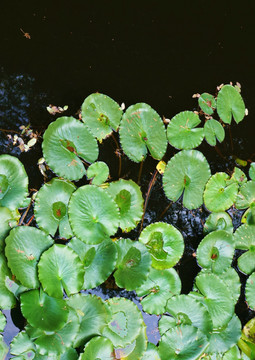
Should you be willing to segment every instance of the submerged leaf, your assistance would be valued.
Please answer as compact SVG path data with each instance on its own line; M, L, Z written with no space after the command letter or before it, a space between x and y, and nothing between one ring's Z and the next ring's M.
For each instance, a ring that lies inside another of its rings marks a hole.
M241 121L242 121L245 115L245 105L242 98L240 94L233 86L229 85L224 85L219 92L217 98L217 110L218 114L222 121L228 124L230 124L233 116L235 121L237 124Z

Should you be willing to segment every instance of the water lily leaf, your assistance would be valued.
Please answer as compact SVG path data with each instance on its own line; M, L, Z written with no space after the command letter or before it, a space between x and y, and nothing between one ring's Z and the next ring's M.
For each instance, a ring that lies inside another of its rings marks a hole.
M110 183L109 187L107 190L117 204L120 212L120 221L119 226L123 231L128 232L135 228L142 217L143 213L143 202L144 204L142 193L139 186L131 180L120 179L120 180Z
M204 202L207 209L213 212L219 212L224 211L231 207L233 204L235 202L238 190L238 186L235 182L228 184L229 177L225 172L220 172L211 176L209 180L206 185L204 193Z
M174 317L167 315L163 314L160 319L158 323L158 325L159 331L161 336L171 328L174 327L179 324L176 323L176 319Z
M253 272L249 277L247 280L245 289L246 299L247 302L249 307L253 310L255 310L255 272Z
M100 185L104 183L107 179L109 175L109 168L106 163L102 162L101 160L90 165L87 170L87 178L90 179L91 179L91 184L96 185Z
M29 288L24 286L15 278L15 281L9 278L9 276L6 276L5 279L5 285L8 290L18 299L20 294L26 291L31 290Z
M98 145L96 140L84 124L72 117L61 117L50 124L44 134L42 143L43 155L47 163L54 172L65 179L74 180L78 180L84 176L85 170L82 159L90 163L95 161L98 156Z
M146 245L147 248L151 255L152 261L152 266L157 269L164 269L173 267L179 261L183 254L184 248L184 242L182 234L172 225L166 223L160 222L150 224L150 225L143 229L142 233L140 235L139 241Z
M1 359L5 360L6 358L7 353L8 355L8 347L4 341L3 342L3 338L1 334L0 336L0 355Z
M159 356L158 349L154 344L150 343L149 342L146 350L141 359L142 360L161 360Z
M211 174L208 162L202 153L196 150L183 150L172 157L168 163L163 176L163 187L167 198L173 201L178 200L183 192L183 206L189 209L195 209L202 205L203 201L203 194L205 185Z
M97 335L101 335L104 328L108 322L111 315L109 309L103 301L98 297L94 295L86 294L75 294L70 297L67 301L68 306L72 307L76 312L79 318L80 328L78 333L74 341L74 347L78 347L82 346L93 337Z
M115 358L118 359L132 360L137 359L144 359L140 357L144 354L144 353L146 349L147 345L146 326L144 324L141 329L140 333L136 339L132 344L128 345L124 348L121 348L115 349Z
M238 227L234 234L235 247L238 249L243 250L248 250L254 247L255 247L255 226L253 225L249 225L245 224Z
M224 327L229 322L232 317L234 313L235 302L232 297L230 292L223 281L215 274L211 273L201 273L196 278L196 286L202 295L203 296L198 298L207 309L212 319L214 329L218 329Z
M10 353L17 356L20 355L22 356L22 359L33 359L36 351L36 347L34 343L31 340L25 331L21 331L14 337L10 345Z
M206 268L217 274L221 273L231 266L231 265L235 250L233 237L231 233L223 230L217 230L219 231L214 231L205 236L199 244L197 250L197 262L202 268Z
M40 355L45 355L52 356L56 356L62 354L72 347L73 342L79 330L79 322L78 317L73 309L69 308L69 312L67 320L64 326L60 330L56 331L47 332L40 329L32 327L31 325L27 325L25 329L27 333L30 338L35 344ZM61 356L60 360L63 358Z
M27 197L28 193L28 177L26 173L25 169L23 165L18 158L10 155L0 155L0 207L6 207L10 209L10 210L14 210L22 205L23 201Z
M208 345L207 338L200 330L193 326L189 325L181 325L170 329L163 335L159 344L159 353L162 360L176 359L185 360L194 360L198 359L200 355L202 355Z
M234 299L235 303L237 302L240 295L240 291L241 287L240 279L236 271L231 267L229 267L229 268L220 274L217 274L220 279L225 283L228 289L231 294L232 298Z
M8 265L13 273L23 286L35 289L39 287L39 282L37 272L37 264L42 253L47 249L53 244L53 240L42 231L36 228L30 227L17 227L12 229L9 235L6 239L5 253L8 261Z
M114 355L114 351L112 342L109 339L99 336L96 337L92 338L86 345L84 349L84 354L83 352L80 356L80 360L88 360L92 359L99 360L113 360L115 359Z
M176 322L176 325L182 324L185 325L191 325L197 328L207 336L209 337L209 334L212 330L213 326L211 318L209 313L207 309L197 300L188 295L177 295L170 298L167 303L166 310L169 314L173 316Z
M252 162L250 165L249 172L249 176L251 180L255 180L255 162Z
M169 143L173 146L178 149L192 149L199 146L203 140L204 136L204 132L203 128L197 128L201 121L198 115L191 111L183 111L174 116L170 122L167 128L167 136Z
M93 185L84 185L74 192L70 200L69 207L69 218L71 225L73 231L78 238L88 244L97 244L112 235L114 235L117 230L119 222L119 213L117 205L109 194L109 193L98 187Z
M212 212L208 217L205 222L203 230L204 234L209 234L207 233L213 232L217 230L224 230L230 233L233 233L233 227L232 220L228 213L224 212Z
M20 298L21 300L21 310L23 315L33 327L48 331L53 331L61 329L65 324L67 320L68 314L68 309L64 300L51 297L41 290L32 290L21 294Z
M223 127L218 121L213 119L210 119L206 121L204 127L204 134L205 138L209 145L214 146L216 146L216 141L217 139L220 143L224 140L225 136L225 132Z
M65 292L69 296L80 291L82 287L84 278L84 267L81 261L76 253L70 248L60 244L56 244L43 253L38 264L38 274L39 278L44 290L49 296L53 296L57 298L63 298L63 289Z
M216 330L212 331L210 339L210 344L208 348L207 347L206 352L211 353L223 353L227 351L233 346L236 344L239 339L241 335L241 323L238 317L234 314L233 316L227 325L221 329Z
M236 182L238 184L238 188L239 188L244 184L247 182L247 178L245 174L240 168L236 167L234 167L234 170L232 174L230 179L228 181L227 179L227 184L232 184L230 183Z
M70 238L73 234L69 224L68 216L67 212L68 204L71 195L76 188L73 184L67 181L54 178L49 182L43 185L38 192L35 200L35 204L34 211L36 220L40 228L44 230L48 234L54 235L59 227L59 236L62 238Z
M224 85L219 92L217 98L217 111L219 116L224 123L230 124L233 116L234 119L237 124L241 121L242 121L245 115L245 105L242 98L240 94L233 86L229 85Z
M118 253L118 257L116 265L116 269L114 276L116 283L120 288L126 288L128 291L133 290L140 286L147 278L148 274L150 270L151 261L151 257L146 247L141 243L137 241L133 241L129 239L120 239L116 244Z
M0 227L0 254L3 250L5 245L5 242L4 241L8 234L11 229L17 225L18 225L18 219L15 212L11 212L8 208L4 207L0 207L0 220L1 218Z
M69 245L79 256L85 267L85 271L83 289L91 289L96 287L103 283L111 274L114 271L117 260L117 251L115 243L110 239L106 239L98 245L92 246L93 245L88 245L76 238L73 238L69 243Z
M121 121L119 132L121 145L125 154L134 162L140 162L144 160L148 150L154 159L161 160L166 151L167 143L165 127L162 120L156 111L148 105L144 103L139 103L129 107L124 114Z
M175 269L171 269L159 270L152 268L146 281L138 288L135 290L138 296L143 298L141 302L144 311L150 314L154 314L158 315L164 313L166 308L167 301L173 296L181 292L181 281Z
M253 181L251 180L242 185L236 199L235 204L236 208L239 209L245 209L252 205L255 206L255 181Z
M94 136L100 141L105 138L111 134L113 130L117 131L122 115L122 110L120 106L112 99L106 95L97 93L93 93L87 97L84 101L82 105L81 112L83 121L90 130Z
M253 203L252 203L250 207L245 211L241 219L241 222L248 225L255 225L255 202Z
M240 351L237 345L235 345L231 347L223 356L222 360L234 360L241 359Z
M198 102L200 107L204 113L208 115L212 115L214 111L216 108L216 102L215 97L208 93L203 93L203 95L202 93L198 99Z
M106 304L107 303L112 314L111 318L108 324L103 330L103 334L102 335L109 339L113 343L114 347L124 347L132 343L138 336L140 332L141 328L143 324L143 319L141 313L135 304L131 301L124 298L115 298L107 299Z
M10 309L15 306L16 302L16 299L14 295L9 291L5 285L5 279L7 276L10 277L12 276L11 272L7 265L5 256L4 255L0 253L0 308L3 309Z
M252 247L250 250L241 255L238 259L238 267L240 271L248 275L255 271L255 248Z
M3 332L6 324L6 318L4 314L0 311L0 332Z

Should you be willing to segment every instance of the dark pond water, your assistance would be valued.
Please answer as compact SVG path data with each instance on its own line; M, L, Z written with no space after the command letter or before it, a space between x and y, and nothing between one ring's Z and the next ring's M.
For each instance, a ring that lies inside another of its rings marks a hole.
M203 1L175 4L171 2L147 1L131 2L109 1L86 2L82 1L40 1L13 1L1 5L0 20L1 33L0 42L0 152L20 156L30 177L30 187L39 188L43 180L35 163L42 154L38 144L28 153L22 153L8 141L7 135L17 130L20 125L30 124L40 134L54 118L45 109L50 104L61 106L68 105L67 115L74 115L87 95L97 91L107 94L120 103L124 102L126 107L137 102L147 102L161 115L170 118L180 111L197 109L197 102L191 95L206 91L214 94L217 85L238 81L242 86L242 92L249 114L242 123L231 128L233 145L229 134L220 149L224 155L224 159L204 144L200 148L210 162L212 172L232 170L234 165L233 157L255 160L254 135L255 98L254 41L254 25L255 5L251 0L241 4L234 4L230 1L208 3ZM192 254L202 237L201 219L209 214L198 210L189 212L177 202L160 219L169 222L181 229L185 239L186 251L178 269L183 282L183 292L190 292L195 274L199 271ZM153 188L145 218L144 225L159 219L167 203L158 180ZM3 334L8 344L22 325L17 310L12 310L14 326L7 311L8 326ZM144 165L142 188L145 194L155 164L149 158ZM253 316L241 298L236 310L243 323ZM158 318L145 315L148 319L150 340L156 343L159 338L154 332ZM137 176L138 168L135 164L130 171L130 163L123 161L123 172L131 178ZM106 159L111 143L107 140L102 147L101 156ZM111 175L117 176L117 160L111 162ZM100 296L113 296L117 293L104 293L101 288L96 290ZM124 295L135 299L133 293ZM237 216L234 225L240 224ZM239 274L244 282L245 277Z

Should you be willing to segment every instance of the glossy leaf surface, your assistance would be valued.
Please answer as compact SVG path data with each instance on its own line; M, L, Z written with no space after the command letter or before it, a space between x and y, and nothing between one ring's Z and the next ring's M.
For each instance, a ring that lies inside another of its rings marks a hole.
M217 110L218 114L222 121L228 124L230 124L233 116L234 119L237 124L241 121L242 121L245 115L245 106L242 98L238 91L232 86L230 85L224 85L219 92L217 98Z
M225 132L223 126L217 121L213 119L208 119L210 120L207 120L204 126L204 134L205 138L209 145L214 146L216 146L217 139L220 143L224 140L225 136Z

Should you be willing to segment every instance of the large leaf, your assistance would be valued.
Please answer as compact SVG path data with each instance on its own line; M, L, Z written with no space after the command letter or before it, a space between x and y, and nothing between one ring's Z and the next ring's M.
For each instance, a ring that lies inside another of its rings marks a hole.
M23 286L34 289L39 287L39 282L37 274L37 264L42 253L47 249L53 244L53 240L42 231L36 228L23 226L25 227L17 227L11 230L9 235L6 239L6 244L5 253L8 260L8 265L13 273Z
M100 336L97 336L90 340L86 345L84 349L84 351L80 356L80 360L114 360L115 358L113 349L114 350L112 342L108 339Z
M5 244L5 239L11 229L18 224L18 219L19 217L14 210L12 213L8 208L4 207L0 207L0 220L1 218L0 227L0 252L2 252L4 248Z
M6 207L13 210L21 206L28 193L28 178L24 167L22 163L16 157L8 155L0 155L0 207Z
M112 99L106 95L97 93L93 93L86 98L83 102L81 112L83 121L90 130L95 137L100 141L105 138L111 134L113 130L117 131L122 115L122 111L119 105Z
M233 233L233 227L232 220L229 214L225 212L213 212L207 218L203 228L203 233L207 234L216 230L224 230Z
M217 121L213 119L208 119L210 120L207 120L204 126L204 134L205 138L209 145L214 146L216 146L216 141L217 139L220 143L224 140L225 136L225 132L223 126Z
M198 115L191 111L183 111L173 117L168 126L167 131L167 137L171 145L178 149L192 149L199 146L203 140L204 134L203 128L197 128L201 121Z
M202 205L203 201L203 194L205 185L211 174L208 162L201 152L194 150L183 150L172 157L166 167L163 177L163 187L166 195L169 199L174 201L178 200L183 192L183 206L189 209L195 209Z
M85 169L83 164L82 159L88 162L94 162L98 156L98 146L95 139L84 124L72 117L59 117L56 121L52 122L44 133L42 146L44 158L53 171L60 176L70 180L77 180L83 177L85 173Z
M73 184L67 181L54 178L48 183L44 184L38 192L35 201L35 205L34 209L35 215L36 220L40 228L42 228L45 232L54 236L59 227L59 236L63 238L68 238L73 235L69 224L67 209L69 200L73 192L76 188Z
M166 131L162 120L155 110L145 103L139 103L129 107L124 114L121 121L119 132L121 145L126 155L134 162L139 162L145 159L148 149L154 159L161 160L165 153L167 146Z
M202 93L198 99L198 102L200 107L204 113L208 115L212 115L216 107L216 102L215 97L208 93Z
M173 296L181 292L181 281L175 269L171 269L159 270L152 268L146 281L138 288L137 287L136 292L139 297L143 297L141 303L145 312L158 315L164 313L166 308L167 301Z
M106 238L114 234L117 230L119 222L119 211L117 205L109 194L103 189L93 185L86 185L81 187L72 194L69 205L69 217L72 229L76 236L87 244L97 244Z
M61 329L66 323L69 311L65 301L61 299L57 299L49 296L41 290L32 290L21 294L20 298L21 302L21 310L23 315L32 326L39 329L47 331L56 331Z
M245 105L241 96L239 93L233 86L229 85L224 85L218 94L217 99L217 110L218 114L222 121L228 124L230 124L233 116L236 123L238 123L243 120L243 119L245 115Z
M183 254L184 248L184 242L181 232L172 225L166 223L160 222L151 224L145 228L144 228L138 240L144 244L145 244L152 257L152 266L157 269L164 269L173 267L179 261Z
M107 190L114 199L118 206L120 213L120 221L119 226L123 231L128 232L134 228L135 228L138 223L141 219L143 214L143 197L140 188L136 183L131 180L120 179L120 180L110 183L109 187Z
M15 296L9 291L5 285L5 281L7 277L12 277L11 271L10 270L7 265L5 256L1 253L0 254L0 308L3 309L10 309L15 306L16 302Z
M44 291L48 293L48 295L58 298L63 298L63 290L69 296L80 291L82 287L84 278L84 267L81 261L76 253L70 248L60 244L56 244L43 253L38 264L38 275L43 287Z

